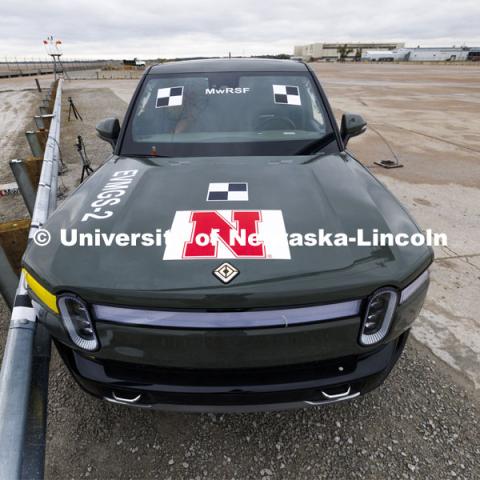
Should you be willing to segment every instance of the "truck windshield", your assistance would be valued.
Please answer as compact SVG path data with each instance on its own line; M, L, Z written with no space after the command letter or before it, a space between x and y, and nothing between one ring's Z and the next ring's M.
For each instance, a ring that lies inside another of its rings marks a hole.
M171 156L292 155L302 153L310 145L321 145L324 138L327 142L334 140L333 130L317 88L309 74L289 73L216 72L212 73L161 75L149 75L144 82L128 121L121 148L121 155Z

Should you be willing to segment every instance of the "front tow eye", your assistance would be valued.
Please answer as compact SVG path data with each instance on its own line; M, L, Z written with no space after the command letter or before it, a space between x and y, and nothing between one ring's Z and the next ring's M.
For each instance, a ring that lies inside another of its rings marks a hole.
M329 394L326 392L325 391L321 391L322 395L327 399L329 400L340 399L349 395L351 391L351 389L350 384L345 391L335 394Z
M136 403L140 400L142 395L140 394L132 398L121 397L121 396L115 394L115 392L112 392L112 399L117 402L122 403L132 404Z
M309 405L314 406L339 402L356 398L356 397L360 396L360 392L351 393L351 387L352 386L348 385L343 392L335 393L328 393L324 391L321 391L323 398L322 400L317 400L307 401L303 402Z

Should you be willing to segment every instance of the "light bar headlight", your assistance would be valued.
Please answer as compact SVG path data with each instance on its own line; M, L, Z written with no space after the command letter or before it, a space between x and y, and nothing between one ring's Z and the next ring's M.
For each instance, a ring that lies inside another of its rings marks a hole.
M84 350L93 351L99 349L99 344L92 320L85 302L77 296L70 294L65 294L58 297L58 305L64 324L71 339L76 345Z
M425 285L425 283L429 281L429 270L425 270L420 276L401 291L400 304L402 304L408 300L411 297L421 288Z
M398 301L398 292L392 288L380 288L370 298L366 310L359 340L362 345L369 346L380 342L388 333Z

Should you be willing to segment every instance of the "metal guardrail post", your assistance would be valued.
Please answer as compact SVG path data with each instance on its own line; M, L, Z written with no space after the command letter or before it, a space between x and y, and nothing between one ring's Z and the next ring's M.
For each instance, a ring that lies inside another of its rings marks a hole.
M16 159L9 161L10 166L19 188L28 210L32 217L33 214L35 203L36 194L31 182L25 163L22 160Z
M51 120L53 116L53 114L43 114L41 115L37 115L33 117L36 125L37 129L42 130L47 130L49 129ZM46 107L44 108L48 108L50 107Z
M37 115L39 116L34 116L34 121L37 129L42 130L46 129L45 128L45 124L43 120L43 115Z
M16 289L18 284L18 277L15 273L3 249L0 246L0 292L10 310L12 310L14 302Z
M39 335L36 335L36 315L26 291L24 275L21 273L14 304L0 375L0 479L13 480L24 478L34 480L43 478L44 463L46 411L48 388L48 360L50 353L50 338L39 326ZM55 101L54 112L50 127L30 230L29 240L34 234L43 225L56 206L56 195L51 194L51 188L56 182L58 167L62 80L60 80ZM31 377L33 368L36 376Z
M25 134L31 150L33 156L36 157L42 157L43 155L43 147L40 142L39 138L36 131L26 131Z

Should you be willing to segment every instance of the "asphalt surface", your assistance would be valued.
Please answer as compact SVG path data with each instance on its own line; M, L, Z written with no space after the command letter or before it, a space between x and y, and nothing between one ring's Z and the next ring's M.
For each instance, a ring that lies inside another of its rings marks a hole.
M474 388L470 371L478 371L475 356L465 357L464 365L446 364L423 345L411 337L397 366L382 387L362 398L347 403L287 412L219 415L180 414L132 409L100 401L83 392L74 382L54 350L51 366L46 474L47 479L228 479L411 479L480 479L480 396ZM72 96L85 121L67 122L68 108L64 102L61 148L67 171L61 178L60 188L64 196L78 184L81 171L80 161L74 145L79 134L84 137L89 156L95 169L108 154L110 147L95 136L94 126L101 118L113 115L122 116L136 81L93 81L66 83L65 99ZM454 257L449 262L458 261L457 278L452 279L440 269L431 288L435 308L457 307L457 317L445 316L445 332L463 321L463 308L467 303L470 313L473 302L458 293L464 290L464 281L473 293L479 278ZM432 218L442 218L449 206L434 204L442 199L437 185L420 184L415 192L411 190L416 179L414 164L391 174L393 189L410 206L411 199L416 199L422 226ZM385 146L370 136L368 150L365 145L367 135L352 141L352 148L358 148L369 164L372 160L372 152L379 156L385 153ZM5 340L9 316L4 304L0 302L0 338ZM21 131L9 152L10 157L20 156L25 149ZM327 86L333 92L334 106L341 105L345 92L341 87ZM0 214L8 219L15 206L0 199ZM422 182L431 168L433 178L441 174L427 165L421 165ZM463 228L464 217L453 220L449 215L444 223ZM361 96L373 116L380 106ZM446 342L439 351L455 356L456 350ZM424 336L426 345L439 333L433 330ZM421 218L429 208L425 201L431 201L433 214ZM389 106L389 115L401 108L396 103ZM406 152L401 161L412 161L413 154ZM476 186L473 179L464 179L470 189ZM459 296L463 303L457 306L452 296ZM437 314L428 319L431 325L439 318ZM475 338L476 330L473 322L470 338ZM423 327L422 315L414 328ZM454 174L444 171L442 176L454 178ZM20 128L28 128L26 117ZM445 194L445 204L453 196ZM464 342L455 347L466 349ZM458 199L466 193L458 190ZM402 149L394 141L394 149ZM2 164L8 160L1 155Z

